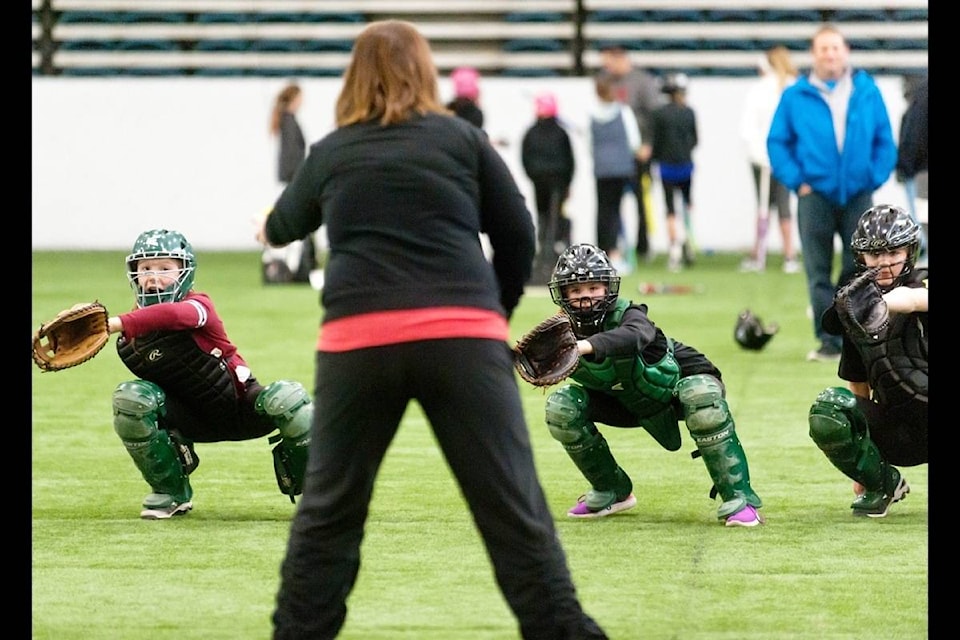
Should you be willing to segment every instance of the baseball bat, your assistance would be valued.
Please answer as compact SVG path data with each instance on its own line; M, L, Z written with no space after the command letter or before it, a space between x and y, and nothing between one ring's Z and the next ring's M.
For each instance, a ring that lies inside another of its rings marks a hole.
M703 285L697 284L674 284L658 282L641 282L638 286L638 292L645 295L666 294L696 294L703 293L704 289Z
M765 269L766 256L767 250L767 235L769 220L769 205L771 178L771 171L769 166L763 166L760 173L759 200L757 214L756 262L758 267L761 271Z

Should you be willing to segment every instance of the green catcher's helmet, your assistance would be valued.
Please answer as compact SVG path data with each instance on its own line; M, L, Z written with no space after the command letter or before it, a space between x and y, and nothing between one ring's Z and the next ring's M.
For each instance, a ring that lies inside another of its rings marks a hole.
M136 240L130 254L126 256L127 276L140 308L159 303L175 302L182 300L193 287L196 267L196 260L192 247L185 237L180 232L164 229L156 229L142 232ZM138 264L142 259L171 258L180 260L181 264L176 281L161 291L142 291L138 283Z

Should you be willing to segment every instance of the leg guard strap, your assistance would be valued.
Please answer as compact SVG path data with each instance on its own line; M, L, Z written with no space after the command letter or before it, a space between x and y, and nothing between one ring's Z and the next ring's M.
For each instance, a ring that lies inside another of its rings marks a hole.
M176 447L167 431L158 428L158 419L164 412L165 393L156 384L140 380L120 384L113 393L114 428L144 479L156 494L168 494L179 503L188 502L193 496L187 474Z

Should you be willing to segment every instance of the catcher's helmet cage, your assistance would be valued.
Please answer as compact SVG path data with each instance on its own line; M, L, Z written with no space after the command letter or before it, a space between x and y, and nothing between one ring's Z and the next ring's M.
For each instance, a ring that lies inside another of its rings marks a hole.
M568 247L559 257L548 285L553 302L562 308L571 320L576 334L580 336L591 335L601 330L606 314L614 305L618 297L621 279L605 252L594 245L584 243ZM607 293L602 300L594 300L591 306L583 307L573 304L574 300L564 297L563 290L568 284L599 282L606 283Z
M907 248L907 257L901 272L890 286L883 288L887 290L897 287L913 269L921 250L921 227L905 209L894 205L882 204L870 208L863 213L859 220L851 241L851 246L858 268L861 272L867 269L863 254L886 252L901 248Z
M178 301L182 300L193 287L196 267L196 259L192 247L185 237L180 232L164 229L156 229L142 232L135 241L131 253L125 258L128 279L135 294L138 307L142 308L153 304ZM180 260L182 264L179 270L176 282L159 292L143 292L137 282L139 261L156 258L172 258Z
M764 327L760 319L747 308L739 314L735 326L734 337L737 343L746 350L762 350L780 328L775 322Z

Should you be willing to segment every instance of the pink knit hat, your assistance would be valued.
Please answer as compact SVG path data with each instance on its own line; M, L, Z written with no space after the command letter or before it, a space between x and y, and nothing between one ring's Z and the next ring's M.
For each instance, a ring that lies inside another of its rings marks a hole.
M479 88L478 86L479 74L476 69L469 67L461 67L454 70L451 74L451 79L453 83L456 97L476 100L479 95Z
M556 117L558 111L557 102L554 94L547 92L538 94L535 98L535 105L536 117L541 118Z

